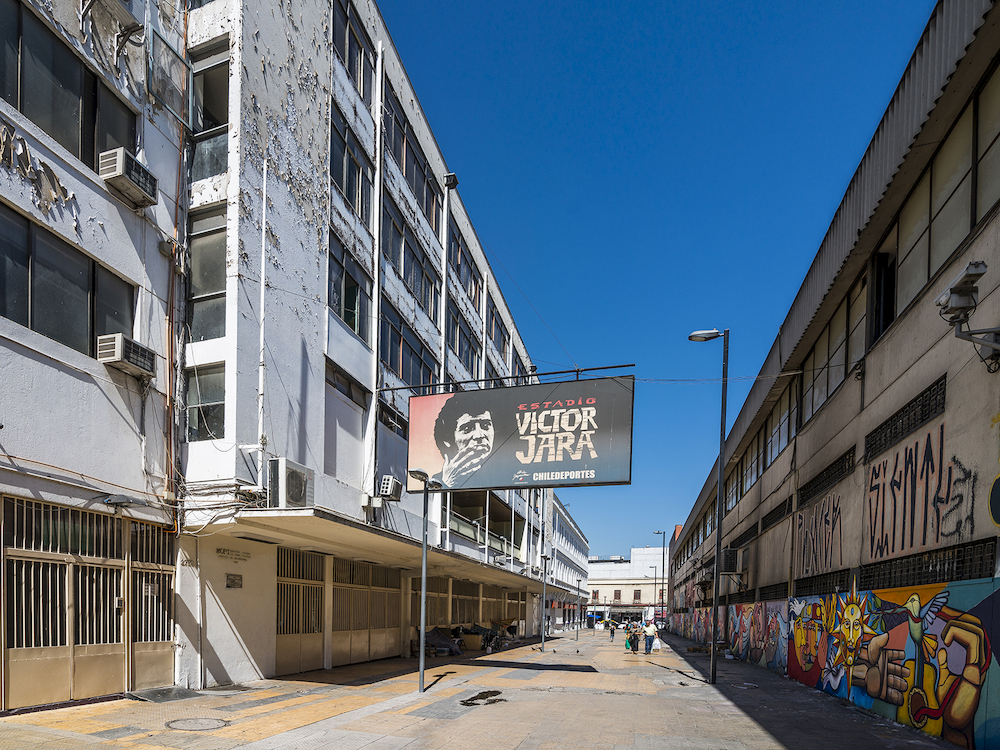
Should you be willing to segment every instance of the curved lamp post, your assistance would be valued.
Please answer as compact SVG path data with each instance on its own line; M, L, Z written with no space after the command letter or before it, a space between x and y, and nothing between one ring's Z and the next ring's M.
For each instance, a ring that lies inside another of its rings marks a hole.
M716 684L717 666L717 646L719 630L718 615L720 592L721 546L721 523L723 515L724 470L726 425L726 405L729 335L729 328L720 333L717 329L695 331L688 336L689 340L697 342L711 341L721 336L723 340L723 348L720 447L718 461L718 471L717 504L715 518L715 563L712 620L712 641L710 649L710 684Z
M655 531L654 534L662 536L661 577L661 581L659 591L659 608L661 617L665 617L663 610L664 606L663 597L663 592L666 587L666 577L667 573L665 565L665 547L666 531ZM654 591L654 605L656 598ZM654 614L654 621L657 619Z
M413 469L408 472L411 477L423 483L423 522L421 568L420 626L419 645L419 669L418 692L424 692L424 681L426 641L426 600L427 566L428 507L430 490L440 490L443 486L438 482L430 478L426 471L419 469Z

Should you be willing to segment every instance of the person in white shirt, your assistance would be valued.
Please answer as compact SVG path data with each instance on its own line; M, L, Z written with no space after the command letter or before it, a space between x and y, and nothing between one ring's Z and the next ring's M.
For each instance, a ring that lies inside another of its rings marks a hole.
M645 637L645 655L650 655L651 653L654 641L658 634L657 629L651 620L647 620L642 628L642 633Z

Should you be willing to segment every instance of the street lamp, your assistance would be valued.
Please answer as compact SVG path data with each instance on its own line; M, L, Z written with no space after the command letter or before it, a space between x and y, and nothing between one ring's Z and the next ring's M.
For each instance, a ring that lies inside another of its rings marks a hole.
M541 642L541 652L544 653L545 638L546 630L546 594L547 572L547 563L550 557L542 554L541 559L543 563L543 581L542 604Z
M717 507L715 517L715 562L712 622L712 642L710 652L710 684L716 684L717 666L717 646L719 629L718 612L720 593L721 543L721 522L723 515L724 469L725 455L727 375L728 366L729 328L720 333L717 329L695 331L689 335L689 340L697 342L711 341L722 336L723 343L720 444L718 465Z
M419 469L413 469L408 472L411 477L423 483L423 522L421 568L420 624L419 649L419 669L418 692L424 693L424 683L426 640L426 607L427 563L428 514L429 490L439 490L443 487L438 481L431 479L426 471Z
M654 564L653 566L648 566L649 568L654 570L654 591L651 600L653 603L653 619L655 625L655 612L656 590L657 574L657 568Z
M577 609L577 617L576 640L579 641L579 634L581 621L580 614L580 610L582 607L582 599L579 593L580 589L581 577L577 579L578 598L580 602Z
M666 531L657 531L653 534L661 535L663 544L662 549L661 570L663 575L661 577L661 586L659 590L660 594L659 598L660 602L660 615L663 616L663 609L664 605L663 600L663 590L666 588L665 583L666 574L665 561L665 547Z

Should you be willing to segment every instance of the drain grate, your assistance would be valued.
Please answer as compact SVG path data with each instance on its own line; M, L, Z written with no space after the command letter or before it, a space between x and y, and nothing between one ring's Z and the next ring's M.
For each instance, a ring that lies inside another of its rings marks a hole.
M179 719L166 722L165 726L170 729L176 730L195 731L206 731L218 729L228 726L229 722L224 720L212 718L189 718L187 719Z

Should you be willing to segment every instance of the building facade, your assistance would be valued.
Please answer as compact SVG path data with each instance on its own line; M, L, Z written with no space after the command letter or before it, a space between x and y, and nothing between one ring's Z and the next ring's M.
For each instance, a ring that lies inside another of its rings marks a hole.
M590 591L587 616L593 621L609 619L619 622L642 620L652 618L659 622L664 619L666 606L669 601L663 568L665 561L669 561L669 548L645 546L631 548L629 556L590 557L588 564Z
M713 581L719 575L723 600L718 612L723 636L735 655L965 747L988 747L999 741L1000 693L992 686L1000 676L990 644L998 643L996 545L1000 514L994 487L999 450L996 334L981 333L978 344L955 334L1000 325L1000 253L998 249L1000 94L1000 12L991 2L944 1L936 7L725 444L723 518L716 520L717 467L712 469L672 549L670 593L673 631L704 642L711 638ZM714 560L716 523L721 523L723 559ZM978 277L978 301L968 290Z
M573 628L582 626L588 586L588 572L587 565L589 542L581 529L571 516L566 507L553 492L546 514L546 528L551 529L550 542L546 546L546 553L550 559L545 563L549 578L555 585L546 592L546 618L551 628Z
M322 5L297 2L285 13L264 2L191 0L189 7L115 0L41 2L0 0L7 54L0 117L0 363L5 379L0 490L3 494L3 711L172 684L198 688L410 653L419 615L423 493L407 491L408 396L461 388L533 383L530 357L377 6L338 0ZM564 601L580 593L569 569L587 554L585 538L549 490L430 493L429 501L428 625L511 623L528 636L542 627L542 551L561 561L546 581L553 599Z

